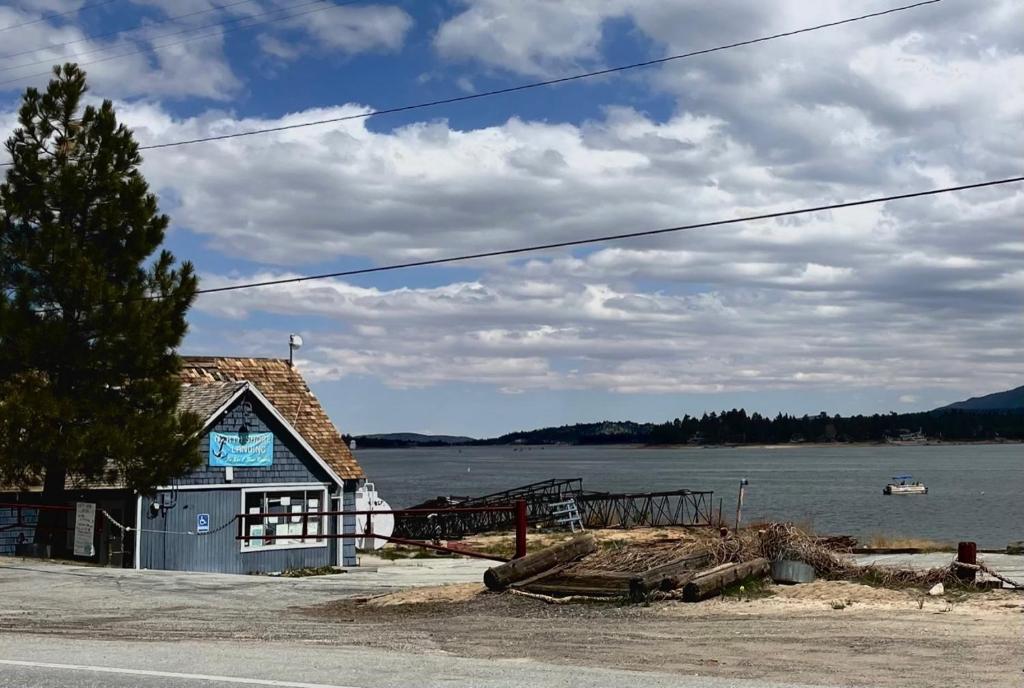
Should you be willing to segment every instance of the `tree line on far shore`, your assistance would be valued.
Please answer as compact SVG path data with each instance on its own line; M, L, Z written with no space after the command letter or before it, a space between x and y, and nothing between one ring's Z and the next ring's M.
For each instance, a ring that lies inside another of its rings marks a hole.
M956 410L902 414L897 413L848 416L822 414L798 416L779 414L772 419L756 412L748 415L744 409L707 414L699 418L687 416L652 427L647 442L655 444L687 443L696 439L702 443L773 444L792 442L880 442L908 435L945 441L990 441L998 439L1024 439L1024 413L1018 410L1002 412L973 412Z
M974 411L946 410L901 414L896 413L848 416L820 414L800 416L781 414L771 417L756 412L749 414L743 408L703 414L699 417L686 415L661 424L624 421L576 424L510 433L499 437L473 441L472 445L544 444L600 445L605 444L695 444L704 445L727 444L779 444L795 442L882 442L900 437L904 433L919 433L928 440L968 441L1024 440L1024 409L978 412ZM426 446L406 444L402 446Z

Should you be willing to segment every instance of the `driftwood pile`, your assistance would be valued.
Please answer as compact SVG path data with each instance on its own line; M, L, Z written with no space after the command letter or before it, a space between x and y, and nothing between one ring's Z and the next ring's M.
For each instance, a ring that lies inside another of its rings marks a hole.
M764 576L770 568L766 559L721 562L716 551L708 548L698 549L663 544L652 546L632 546L600 551L593 535L586 533L564 542L485 571L484 582L490 590L512 590L545 597L629 597L635 600L649 599L653 595L667 595L688 601L699 601L719 594L728 586L754 576Z
M552 601L585 598L630 598L636 601L655 599L678 599L695 602L719 595L730 586L750 578L768 576L771 561L798 560L812 566L818 576L825 579L855 581L895 588L917 587L927 589L938 583L954 587L971 587L958 577L955 561L945 567L922 570L858 564L847 554L853 542L830 541L805 532L791 524L773 523L720 537L707 530L700 537L629 544L602 550L590 532L488 570L483 579L490 590L507 590Z

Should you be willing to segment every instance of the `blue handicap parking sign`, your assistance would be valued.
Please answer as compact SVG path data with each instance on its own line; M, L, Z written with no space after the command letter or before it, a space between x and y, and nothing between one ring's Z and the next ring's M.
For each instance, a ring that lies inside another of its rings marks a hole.
M209 514L199 513L201 514L197 514L197 522L196 533L208 533L210 529L210 518Z

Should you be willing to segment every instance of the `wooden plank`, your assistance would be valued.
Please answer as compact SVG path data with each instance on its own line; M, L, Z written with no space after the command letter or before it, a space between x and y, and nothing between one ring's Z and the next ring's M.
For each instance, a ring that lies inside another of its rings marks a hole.
M687 583L683 589L683 600L687 602L695 602L718 595L728 586L753 576L767 575L769 570L769 563L766 559L760 558L751 561L735 564L722 565L706 572L702 572Z
M571 562L598 549L593 533L584 533L566 541L489 569L484 574L484 583L490 590L501 590L516 582L521 581L565 563Z

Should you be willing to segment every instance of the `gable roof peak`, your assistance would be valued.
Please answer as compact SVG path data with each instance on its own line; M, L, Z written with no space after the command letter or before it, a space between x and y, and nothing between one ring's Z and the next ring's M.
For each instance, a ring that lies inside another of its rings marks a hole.
M337 429L297 369L287 359L246 357L184 356L180 377L183 385L240 382L248 382L264 396L282 417L331 468L342 479L359 479L366 476Z

